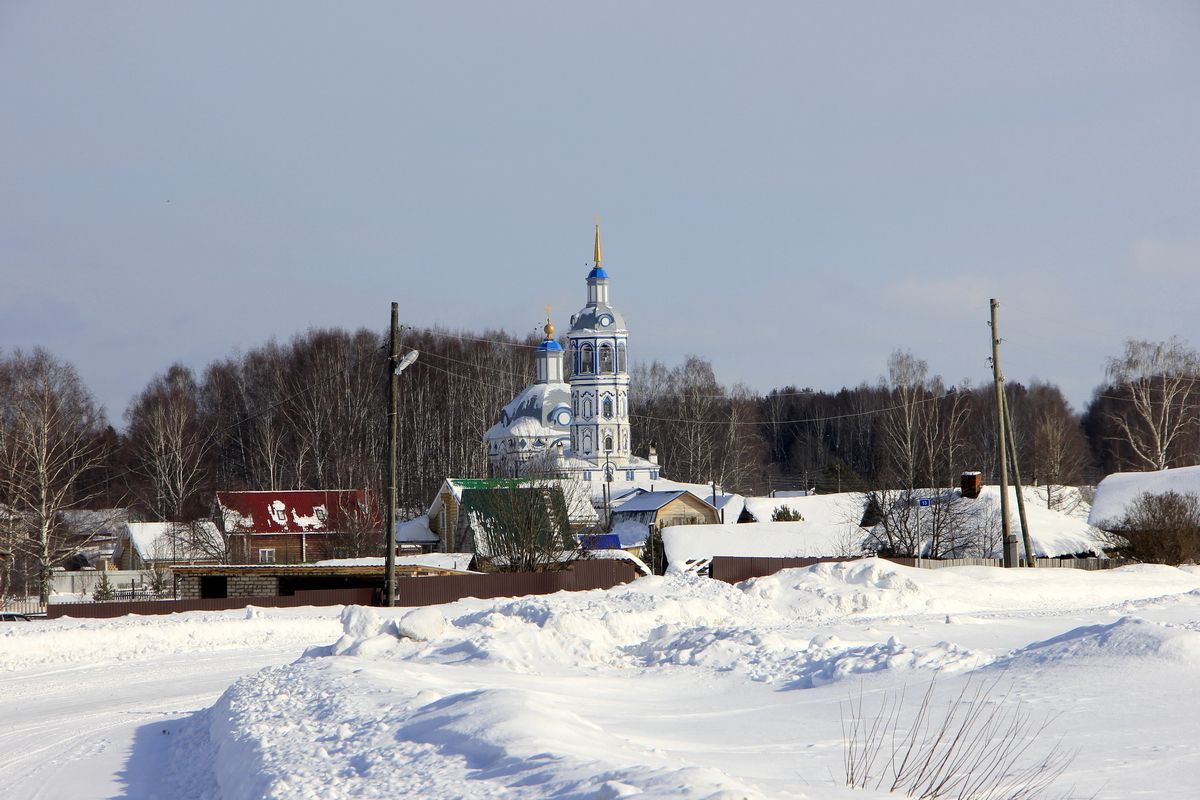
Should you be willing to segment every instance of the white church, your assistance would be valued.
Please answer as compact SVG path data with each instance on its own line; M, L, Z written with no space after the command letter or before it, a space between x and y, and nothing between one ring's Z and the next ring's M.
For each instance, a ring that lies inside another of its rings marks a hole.
M604 482L646 484L659 479L659 464L632 454L629 414L628 331L623 317L609 302L609 277L602 264L599 224L595 232L594 265L587 277L587 303L571 320L567 354L554 337L555 327L547 320L544 339L536 353L536 380L501 410L499 421L485 433L492 473L498 477L514 477L529 474L550 475L580 479L594 485Z

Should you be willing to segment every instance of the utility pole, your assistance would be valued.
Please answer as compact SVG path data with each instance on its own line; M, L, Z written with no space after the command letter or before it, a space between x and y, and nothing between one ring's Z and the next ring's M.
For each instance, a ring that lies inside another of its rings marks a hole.
M1031 568L1036 568L1036 554L1033 549L1026 512L1014 434L1011 411L1005 394L1004 414L1005 422L1006 438L1012 465L1013 479L1017 500L1018 511L1022 532L1023 545L1026 556L1026 565Z
M1009 521L1008 472L1006 453L1006 430L1004 388L999 356L999 346L1001 341L998 332L997 315L998 301L992 297L990 301L990 315L992 362L995 387L997 414L997 439L1000 475L1002 531L1003 541L1003 567L1016 567L1019 563L1018 542L1011 530Z
M385 567L385 606L392 607L396 605L396 566L395 561L396 539L396 514L398 471L397 462L399 360L398 362L399 339L398 303L392 301L389 353L387 370L388 376L388 485L385 521L386 528L385 537L386 546Z

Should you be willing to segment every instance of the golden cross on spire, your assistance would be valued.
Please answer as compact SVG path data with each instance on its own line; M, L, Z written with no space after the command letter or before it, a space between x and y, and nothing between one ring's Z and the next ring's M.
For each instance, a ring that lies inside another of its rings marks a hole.
M553 339L555 329L550 319L552 311L552 306L548 304L543 307L548 318L544 327L544 330L547 340Z
M595 220L595 233L594 256L594 262L596 267L600 267L602 260L600 229L600 219L599 215L596 215Z

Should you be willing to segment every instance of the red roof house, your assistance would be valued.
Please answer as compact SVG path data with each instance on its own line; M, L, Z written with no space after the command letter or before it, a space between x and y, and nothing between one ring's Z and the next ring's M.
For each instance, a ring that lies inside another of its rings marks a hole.
M227 536L242 546L233 548L240 560L250 563L299 563L337 557L367 555L362 549L381 542L382 524L371 496L362 489L339 489L335 490L223 491L215 493L223 529Z

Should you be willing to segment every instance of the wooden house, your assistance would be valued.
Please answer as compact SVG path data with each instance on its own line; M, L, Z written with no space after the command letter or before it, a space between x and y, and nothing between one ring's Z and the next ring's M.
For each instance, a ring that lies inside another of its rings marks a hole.
M614 528L637 522L643 526L653 525L659 529L676 525L705 524L719 524L719 510L707 501L687 490L645 492L634 495L613 509L612 520Z
M247 491L223 491L215 493L223 531L229 542L231 560L238 563L303 563L326 559L374 555L382 541L382 521L366 490L354 489L333 490Z

